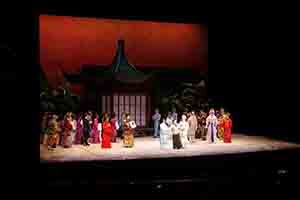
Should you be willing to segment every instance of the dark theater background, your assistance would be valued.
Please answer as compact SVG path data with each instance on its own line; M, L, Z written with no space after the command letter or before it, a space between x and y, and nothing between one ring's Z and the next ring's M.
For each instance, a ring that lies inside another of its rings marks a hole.
M208 81L209 97L216 107L222 106L231 111L234 123L233 131L253 135L261 135L295 142L299 142L299 134L294 131L296 120L295 115L297 104L295 76L291 69L292 61L288 56L290 49L284 44L292 40L287 35L288 26L255 16L247 17L243 15L216 17L201 16L200 14L180 15L105 15L91 9L85 11L72 9L36 9L32 12L31 41L33 47L30 55L32 66L38 71L41 65L51 85L55 85L64 78L64 73L78 74L82 65L99 65L103 67L107 66L112 60L117 47L116 41L121 38L125 40L126 54L130 55L130 62L134 63L137 67L153 69L157 68L174 69L186 68L195 71L208 72ZM135 162L128 163L108 162L103 165L93 165L87 174L71 174L77 170L86 170L85 166L81 163L75 163L67 167L69 171L53 167L49 175L50 168L43 168L43 175L41 181L54 187L85 189L91 189L112 191L116 188L121 190L138 188L142 191L198 191L199 187L204 198L208 197L207 193L219 195L229 190L233 193L245 192L253 197L258 193L264 196L275 196L279 194L291 193L291 183L299 178L297 152L290 151L276 153L268 152L255 157L251 155L239 155L232 160L227 157L218 157L204 158L200 161L185 158L176 160L171 159L146 161L139 167L135 166ZM82 93L82 87L78 84L72 84L72 90L76 93ZM152 171L153 161L158 166L177 166L169 170L163 167ZM91 175L100 168L108 171L95 177ZM148 26L155 27L155 32L146 31ZM117 185L109 184L116 180L121 180ZM32 70L29 76L39 73ZM13 47L15 43L12 38L10 43ZM242 16L242 22L238 21L238 16ZM159 51L153 50L159 46ZM113 168L115 163L119 168ZM113 170L120 170L116 174ZM59 175L53 175L54 171ZM102 46L96 45L100 42ZM216 194L215 190L221 192ZM208 49L203 48L208 45Z

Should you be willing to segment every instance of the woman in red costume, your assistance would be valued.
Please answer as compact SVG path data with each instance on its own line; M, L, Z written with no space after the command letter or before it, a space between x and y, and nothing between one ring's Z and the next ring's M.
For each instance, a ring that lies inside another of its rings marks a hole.
M231 131L232 125L232 121L229 116L230 116L230 113L228 113L225 115L224 124L224 143L231 143L232 134Z
M116 141L117 134L117 130L116 123L117 123L116 114L113 112L111 116L110 123L111 123L112 133L111 142L115 143Z
M63 144L64 148L67 148L72 147L72 137L71 132L73 128L72 121L72 112L71 114L70 112L66 114L65 119L64 125L63 140Z
M102 140L101 147L104 148L111 148L111 143L112 129L111 124L110 124L108 115L104 115L102 126L102 131L103 129L102 136Z

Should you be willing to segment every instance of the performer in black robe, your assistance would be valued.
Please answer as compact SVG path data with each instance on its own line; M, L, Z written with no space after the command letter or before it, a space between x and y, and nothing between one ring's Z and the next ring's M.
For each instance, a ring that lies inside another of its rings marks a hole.
M174 120L171 125L170 127L173 140L173 149L179 149L183 148L182 142L180 137L180 133L178 129L176 121Z

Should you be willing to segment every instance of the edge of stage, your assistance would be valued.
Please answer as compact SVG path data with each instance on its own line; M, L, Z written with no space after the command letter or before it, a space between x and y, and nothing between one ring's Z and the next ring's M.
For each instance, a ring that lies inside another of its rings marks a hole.
M225 153L206 154L200 154L192 156L176 156L163 158L159 157L148 159L142 158L138 159L112 160L96 160L64 162L40 162L40 179L45 188L71 188L86 189L90 191L92 185L97 190L112 192L116 190L122 191L128 189L138 188L142 191L157 190L164 188L179 190L187 190L199 191L199 184L205 187L211 184L222 185L221 190L232 187L232 183L241 190L248 190L248 186L254 187L259 190L267 184L274 184L278 180L282 181L288 177L297 181L299 177L300 157L300 151L299 144L293 144L286 142L259 137L263 143L267 141L272 142L266 145L274 149L262 148L257 151L249 151ZM240 136L235 134L233 137L233 146L239 139L239 137L246 137L249 141L257 136ZM104 151L99 147L98 152ZM226 187L221 184L228 184ZM255 143L251 146L256 147Z
M234 134L233 136L232 143L224 143L220 140L215 144L208 144L206 141L198 140L192 144L188 144L186 148L177 150L173 149L161 149L159 138L145 137L140 137L135 139L135 146L132 148L124 148L120 139L119 139L117 143L112 143L112 149L101 149L100 144L91 144L90 146L74 145L70 148L65 148L58 146L54 151L49 151L45 145L40 145L40 162L43 163L81 162L100 161L135 160L175 158L186 157L196 157L229 154L239 154L255 152L283 150L287 149L300 148L300 144L271 139L260 136L249 136L241 134Z

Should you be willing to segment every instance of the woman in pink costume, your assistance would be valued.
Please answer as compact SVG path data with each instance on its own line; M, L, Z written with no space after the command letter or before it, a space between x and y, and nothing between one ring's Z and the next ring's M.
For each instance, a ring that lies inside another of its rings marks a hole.
M95 117L93 121L92 128L92 134L91 143L95 144L99 144L100 142L100 136L98 128L99 118L98 114L96 112Z

